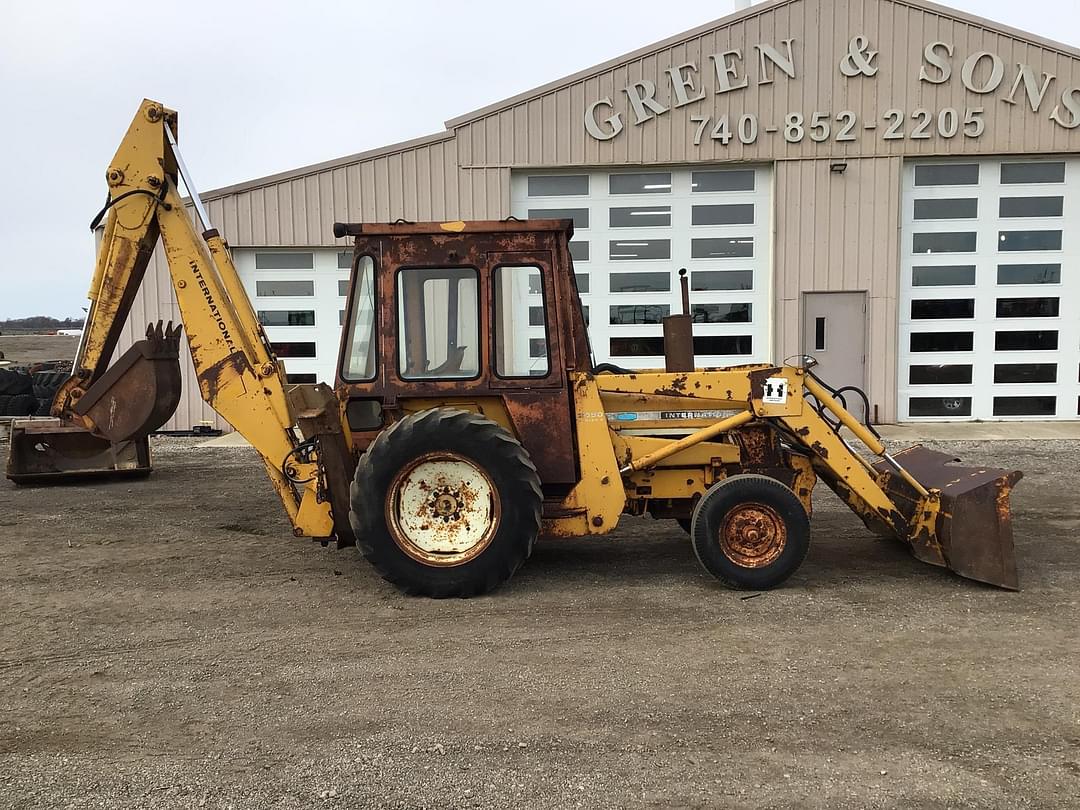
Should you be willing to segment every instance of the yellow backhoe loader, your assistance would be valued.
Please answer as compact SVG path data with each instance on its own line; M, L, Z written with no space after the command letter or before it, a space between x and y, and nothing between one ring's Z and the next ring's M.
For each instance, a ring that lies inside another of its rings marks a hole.
M688 314L665 322L666 370L632 371L593 363L568 247L573 223L553 220L334 225L334 236L356 239L336 385L290 386L245 293L226 244L209 222L177 150L176 112L144 100L107 171L107 215L89 295L91 306L73 375L57 392L50 421L15 424L7 475L22 485L104 474L142 475L150 468L147 435L168 419L178 403L180 328L151 325L146 338L107 367L153 249L161 239L203 398L257 449L297 535L357 546L380 574L406 592L436 597L471 596L500 586L529 556L537 537L608 535L626 513L678 521L689 533L698 558L707 571L734 587L761 589L778 586L798 568L808 550L813 487L820 477L874 532L904 542L920 560L1005 588L1017 588L1008 496L1021 472L953 466L954 458L916 446L891 456L873 428L848 413L841 394L815 375L809 363L695 369ZM527 324L543 326L545 338L526 337ZM183 178L191 203L177 189Z

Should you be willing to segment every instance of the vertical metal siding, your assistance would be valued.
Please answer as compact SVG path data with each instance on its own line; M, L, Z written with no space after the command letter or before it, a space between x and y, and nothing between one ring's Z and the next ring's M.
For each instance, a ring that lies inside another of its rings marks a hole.
M782 161L776 165L776 251L774 288L777 296L774 328L775 362L802 353L802 292L867 291L867 390L872 404L878 404L880 417L887 422L896 419L897 302L898 290L901 161L900 157L851 159L844 174L831 173L829 160Z

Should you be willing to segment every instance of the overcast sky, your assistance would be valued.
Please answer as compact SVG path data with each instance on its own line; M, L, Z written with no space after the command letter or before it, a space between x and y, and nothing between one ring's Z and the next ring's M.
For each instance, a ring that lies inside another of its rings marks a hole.
M505 0L362 2L319 0L261 2L118 0L29 2L4 2L0 47L0 317L81 315L94 257L88 223L105 198L104 170L142 97L151 97L180 111L183 155L201 189L209 189L443 130L443 121L720 17L734 10L739 0L676 3L653 0L621 0L617 3L560 0L518 5ZM1067 43L1080 46L1080 0L952 0L952 6Z

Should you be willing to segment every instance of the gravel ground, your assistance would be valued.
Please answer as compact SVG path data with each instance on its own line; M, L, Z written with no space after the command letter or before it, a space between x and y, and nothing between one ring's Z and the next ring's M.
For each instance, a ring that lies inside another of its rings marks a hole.
M1024 469L1013 503L1023 592L1008 594L915 562L898 544L872 539L855 517L822 488L808 560L785 588L755 596L726 590L699 569L686 538L672 522L627 520L610 540L546 541L512 583L492 596L466 601L407 599L376 577L354 550L335 551L293 537L251 450L203 448L175 439L158 443L157 472L146 482L24 490L0 482L0 805L8 807L299 808L319 807L486 808L822 807L899 808L1080 806L1079 506L1075 498L1077 441L951 445L968 460Z

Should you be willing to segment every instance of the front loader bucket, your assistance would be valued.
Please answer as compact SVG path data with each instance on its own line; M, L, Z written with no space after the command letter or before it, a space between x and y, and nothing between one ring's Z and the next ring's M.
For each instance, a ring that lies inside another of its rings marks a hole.
M915 556L922 561L945 567L967 578L1014 590L1019 587L1015 560L1010 508L1010 492L1022 476L1022 472L988 468L955 466L955 456L916 446L896 454L893 458L932 494L930 499L923 498L886 462L877 462L873 467L886 478L885 491L903 514L909 525L908 541Z
M179 359L180 325L174 328L171 323L165 329L159 322L148 327L145 339L134 344L71 406L71 411L88 422L94 435L112 442L121 443L145 437L162 426L174 413L181 397L181 381Z
M7 471L7 477L18 485L34 485L64 483L99 478L125 478L144 477L151 472L150 450L147 437L125 442L112 442L95 436L79 427L65 424L57 419L36 419L24 421L15 421L12 425Z

